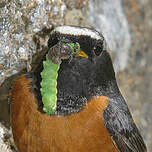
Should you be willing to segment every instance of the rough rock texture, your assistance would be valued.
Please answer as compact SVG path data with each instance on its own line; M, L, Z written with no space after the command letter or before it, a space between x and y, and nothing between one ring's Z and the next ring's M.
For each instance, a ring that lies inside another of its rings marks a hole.
M86 0L28 0L1 0L0 3L0 85L8 77L13 74L18 72L25 67L29 70L31 69L32 56L38 52L46 49L47 45L48 34L53 26L62 25L66 24L70 25L93 26L104 34L111 52L117 73L117 77L121 91L126 99L135 121L143 136L148 147L148 152L152 151L152 94L151 90L152 86L152 50L151 36L152 30L152 0L133 0L89 0L89 4ZM10 81L5 83L0 89L0 122L6 122L7 126L9 121L9 113L7 100ZM10 137L10 133L4 126L0 124L0 152L15 152L14 145Z
M12 134L11 130L10 129L6 129L5 126L3 126L0 122L0 152L13 152L11 151L16 152L17 152L16 148L13 141Z
M6 0L2 0L0 3L0 75L0 85L5 78L17 72L26 66L30 70L30 66L32 55L42 50L47 44L47 36L49 32L53 25L54 26L66 24L81 25L85 26L86 24L85 18L82 16L81 8L87 4L87 0L75 1L69 1L69 4L67 1L53 0L24 0L11 0L13 1Z
M121 73L119 75L119 80L121 88L122 91L128 102L130 108L132 112L134 118L143 136L148 147L148 151L151 152L152 150L152 90L151 92L152 84L152 45L151 41L152 25L152 1L150 0L141 1L135 0L136 1L128 0L124 0L123 3L124 10L126 14L130 28L131 40L132 44L130 49L129 52L130 52L127 69Z
M111 51L111 55L112 54L115 71L120 71L124 70L127 66L129 54L129 50L131 43L131 39L129 31L129 26L127 20L127 19L122 8L121 1L122 0L115 0L113 3L113 0L90 0L89 3L89 10L91 10L87 12L87 16L90 23L99 31L103 34L107 42L108 46Z

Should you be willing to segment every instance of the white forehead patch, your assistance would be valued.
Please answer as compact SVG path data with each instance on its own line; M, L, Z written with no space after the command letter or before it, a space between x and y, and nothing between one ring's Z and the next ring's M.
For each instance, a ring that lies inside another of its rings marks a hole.
M89 36L94 39L99 40L99 39L103 39L97 31L94 31L90 29L86 28L77 27L71 26L58 26L60 27L56 27L53 31L54 33L55 31L58 32L62 34L72 35L77 36L84 36L82 35L86 36Z

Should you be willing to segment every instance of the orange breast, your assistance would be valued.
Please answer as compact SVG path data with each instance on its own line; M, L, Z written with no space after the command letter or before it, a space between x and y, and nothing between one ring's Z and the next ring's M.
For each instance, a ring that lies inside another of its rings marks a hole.
M31 79L26 79L24 74L18 78L13 88L12 93L11 111L12 123L12 127L14 139L17 146L20 152L118 152L118 150L114 144L106 129L104 125L103 115L103 111L108 103L108 98L103 96L93 98L91 101L89 101L85 108L78 113L73 114L66 116L50 116L39 111L38 109L37 102L33 94L30 90L30 85Z

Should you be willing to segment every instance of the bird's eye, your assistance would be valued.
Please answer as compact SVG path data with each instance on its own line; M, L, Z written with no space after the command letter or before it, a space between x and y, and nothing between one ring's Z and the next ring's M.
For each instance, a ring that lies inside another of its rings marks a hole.
M102 47L98 46L97 45L94 49L94 52L96 56L99 56L100 55L102 51Z
M94 47L93 50L95 55L98 56L102 53L101 52L105 49L105 40L98 40L98 41Z

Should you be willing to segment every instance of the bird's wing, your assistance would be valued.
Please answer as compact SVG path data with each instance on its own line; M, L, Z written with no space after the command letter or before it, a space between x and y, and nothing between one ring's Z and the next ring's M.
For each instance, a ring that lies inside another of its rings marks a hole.
M104 112L104 117L105 125L113 141L117 147L120 151L121 152L147 152L146 147L142 138L133 120L126 104L127 103L121 102L115 102L115 100L111 99L110 99L107 107ZM122 100L121 98L120 100Z

